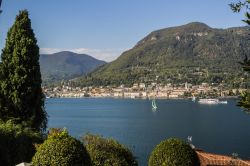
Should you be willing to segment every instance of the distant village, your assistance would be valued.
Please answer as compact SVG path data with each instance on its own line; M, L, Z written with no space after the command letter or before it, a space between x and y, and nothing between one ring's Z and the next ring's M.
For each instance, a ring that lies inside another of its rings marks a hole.
M165 85L161 85L156 83L152 83L147 86L143 83L136 83L131 87L125 87L123 84L118 87L111 87L109 86L105 87L99 86L101 87L86 87L82 88L78 87L74 87L69 85L64 85L53 87L44 87L43 89L45 94L47 98L71 98L94 97L102 97L125 98L159 98L166 99L183 98L200 97L204 98L209 97L233 97L231 96L237 97L243 91L246 89L235 89L227 90L220 86L212 86L207 83L203 83L200 85L193 85L188 83L184 83L183 86L177 86L170 84Z

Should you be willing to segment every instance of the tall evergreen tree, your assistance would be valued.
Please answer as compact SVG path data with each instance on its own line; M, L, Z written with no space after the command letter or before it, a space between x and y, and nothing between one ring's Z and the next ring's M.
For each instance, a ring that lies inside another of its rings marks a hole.
M2 0L0 0L0 15L2 12L1 8Z
M31 27L31 22L27 10L19 11L19 14L16 18L15 22L8 32L5 47L2 51L2 60L0 74L0 117L2 120L15 119L18 121L28 123L33 128L39 130L45 130L47 123L47 115L44 109L44 95L42 91L41 84L42 81L41 78L39 60L39 48L35 36Z

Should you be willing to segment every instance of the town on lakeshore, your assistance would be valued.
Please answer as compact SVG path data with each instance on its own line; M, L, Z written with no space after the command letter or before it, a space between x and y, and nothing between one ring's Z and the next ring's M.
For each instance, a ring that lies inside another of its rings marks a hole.
M198 97L204 98L209 97L237 97L241 93L246 90L241 88L237 89L227 89L222 86L218 86L210 85L207 83L203 83L200 85L193 85L189 83L185 83L181 86L177 86L170 83L166 85L158 84L154 82L147 86L145 83L134 83L132 87L127 87L123 85L116 87L109 86L103 87L105 86L95 87L82 87L84 88L72 86L70 82L68 83L62 82L60 86L50 87L43 87L44 92L47 98L71 98L94 97L102 97L125 98L140 98L144 99L148 98L169 99L185 98Z
M250 53L250 0L191 1L135 1L131 0L121 1L96 1L92 0L78 1L36 1L0 0L0 45L1 49L0 70L0 166L133 166L250 166ZM241 14L235 20L234 12Z

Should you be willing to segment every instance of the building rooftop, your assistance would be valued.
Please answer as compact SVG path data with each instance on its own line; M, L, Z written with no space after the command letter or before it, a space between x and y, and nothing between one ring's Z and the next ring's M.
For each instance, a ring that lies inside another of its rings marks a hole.
M196 150L196 152L199 158L200 162L200 166L233 166L250 166L250 161L246 160L242 160L238 158L234 158L230 156L214 154L198 150Z

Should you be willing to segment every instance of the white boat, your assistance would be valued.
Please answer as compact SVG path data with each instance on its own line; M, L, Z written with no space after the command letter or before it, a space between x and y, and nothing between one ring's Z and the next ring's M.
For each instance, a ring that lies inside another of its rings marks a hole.
M152 109L157 109L156 103L154 98L152 101Z
M218 99L199 99L198 103L199 102L201 104L227 104L227 101L221 101Z
M219 102L219 100L217 99L199 99L198 103L199 102L201 104L218 104Z
M193 103L194 102L196 101L196 97L194 95L192 98Z
M219 101L220 104L227 104L227 101Z

